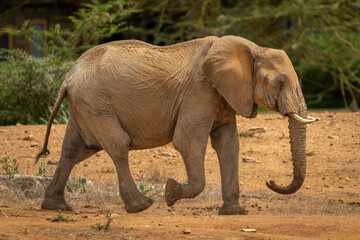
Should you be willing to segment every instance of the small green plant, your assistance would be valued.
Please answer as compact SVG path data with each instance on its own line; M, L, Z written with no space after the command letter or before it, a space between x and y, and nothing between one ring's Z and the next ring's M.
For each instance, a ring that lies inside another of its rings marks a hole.
M105 224L97 223L94 225L92 227L100 231L100 230L104 229L102 230L108 230L111 222L113 219L112 220L110 211L107 211L106 215L107 221Z
M5 170L6 174L10 176L14 176L13 175L18 173L18 166L17 161L16 159L12 159L8 156L6 156L2 158L1 157L0 162L1 164L5 164L2 167L3 170Z
M60 210L58 210L58 212L57 217L51 219L51 222L63 221L68 222L68 218L70 217L63 217Z
M155 189L155 185L153 183L143 184L145 183L140 183L139 186L140 191L145 195L151 191Z
M249 137L250 137L254 136L255 132L253 131L248 131L246 132L240 132L239 135L241 137L246 137L244 138Z
M46 163L42 161L39 167L39 169L37 175L37 176L41 176L45 174L47 171L47 165Z
M74 180L70 183L67 184L66 187L69 192L73 193L75 189L76 190L81 189L81 192L84 193L86 192L85 186L87 183L87 182L86 178L79 177L78 180Z
M313 156L314 154L314 152L307 152L306 155L309 156Z

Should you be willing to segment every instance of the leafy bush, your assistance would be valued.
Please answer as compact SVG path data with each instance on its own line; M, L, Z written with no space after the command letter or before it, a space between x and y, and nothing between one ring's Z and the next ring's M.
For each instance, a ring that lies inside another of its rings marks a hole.
M26 124L40 123L48 119L53 105L56 99L59 87L65 78L65 76L81 53L95 45L101 40L124 31L132 30L124 20L132 14L138 12L133 5L124 0L113 0L104 2L96 0L92 0L85 4L69 18L72 24L69 28L64 29L58 24L47 30L38 31L33 28L28 27L28 21L26 21L20 29L7 28L5 32L17 36L25 37L27 40L41 49L45 56L42 58L36 58L21 50L7 50L0 64L0 125L7 125L19 123ZM61 115L57 118L55 122L62 123L66 123L68 119L68 112L65 107L68 103L65 101L60 111ZM33 40L35 36L43 41L40 47Z
M66 74L73 63L72 61L59 61L53 54L43 58L36 58L20 50L12 50L6 58L7 61L0 62L0 125L6 125L15 124L19 122L23 124L30 124L39 123L41 118L48 118L50 111L58 92L59 87L64 79Z

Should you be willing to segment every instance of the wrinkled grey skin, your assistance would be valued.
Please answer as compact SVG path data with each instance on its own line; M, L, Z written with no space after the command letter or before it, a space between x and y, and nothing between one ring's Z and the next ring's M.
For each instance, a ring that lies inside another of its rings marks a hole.
M166 202L170 206L181 198L193 198L203 191L205 185L204 158L208 137L217 153L220 165L223 201L219 214L246 214L245 209L239 206L238 161L239 146L235 115L235 111L247 118L256 117L258 105L276 111L285 116L290 113L295 113L303 117L307 115L306 106L296 74L290 61L285 52L279 50L263 48L243 38L232 36L219 37L208 37L165 47L154 46L140 41L119 41L100 45L89 50L80 57L70 71L62 85L49 122L44 147L38 157L48 154L47 145L52 123L63 97L68 96L70 103L70 117L62 147L61 157L52 181L46 189L45 198L42 204L42 209L59 209L72 210L64 198L64 189L70 173L75 164L86 159L100 150L105 150L114 162L118 176L120 195L124 202L126 211L132 213L143 211L154 202L139 192L129 171L128 156L129 150L152 148L172 142L176 150L180 152L185 164L188 177L187 184L181 184L172 179L168 179L165 191ZM283 194L289 194L297 191L304 181L306 165L305 152L306 125L296 123L289 117L289 124L294 167L294 180L288 187L279 187L274 182L266 183L270 189Z

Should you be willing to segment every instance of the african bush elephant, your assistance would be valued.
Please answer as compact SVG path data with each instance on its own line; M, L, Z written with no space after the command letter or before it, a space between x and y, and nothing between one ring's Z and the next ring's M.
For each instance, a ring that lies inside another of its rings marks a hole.
M55 116L64 97L68 96L70 104L70 117L62 147L61 156L54 176L45 193L45 198L41 207L45 209L71 209L64 199L64 189L69 175L74 165L101 150L105 150L114 162L118 177L120 194L125 204L126 212L133 213L143 211L151 205L154 201L139 192L133 180L129 169L128 158L129 150L152 148L172 142L176 150L180 152L185 164L188 177L188 184L181 184L171 178L167 180L165 191L167 205L171 206L178 200L184 198L193 198L203 191L205 185L204 158L208 137L217 153L220 165L223 202L218 214L246 214L245 209L239 206L238 162L239 144L235 116L237 112L245 118L254 118L257 114L257 109L259 105L289 117L289 126L294 169L293 181L289 186L279 187L272 180L266 185L273 191L284 194L294 193L300 188L305 178L306 164L305 152L306 134L306 123L318 120L307 116L307 109L297 77L289 58L284 51L260 47L244 38L233 36L216 37L212 36L164 47L155 46L139 41L116 41L97 46L85 52L72 67L61 87L48 123L44 146L38 157L48 154L47 145L52 123Z

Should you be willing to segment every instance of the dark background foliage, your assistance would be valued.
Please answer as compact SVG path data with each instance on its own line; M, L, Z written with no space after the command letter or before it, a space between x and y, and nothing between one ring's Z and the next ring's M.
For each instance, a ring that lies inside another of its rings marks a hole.
M360 2L355 0L290 0L244 0L240 1L230 0L225 1L215 0L196 1L190 0L140 0L136 1L116 0L107 1L89 0L84 2L69 18L69 24L65 27L59 24L41 31L36 31L25 22L21 29L7 28L1 30L15 36L21 36L32 42L35 36L42 40L41 48L44 54L43 58L37 58L20 50L7 50L0 65L0 125L20 123L40 123L46 121L57 94L58 89L68 70L81 53L96 44L108 41L134 38L158 45L166 45L211 35L221 36L226 35L234 35L241 36L265 47L284 49L291 59L298 74L308 106L313 107L339 108L348 107L352 110L357 110L357 104L360 100L360 38ZM57 120L63 123L68 117L64 107ZM2 9L0 20L12 11ZM15 10L28 3L24 0Z

